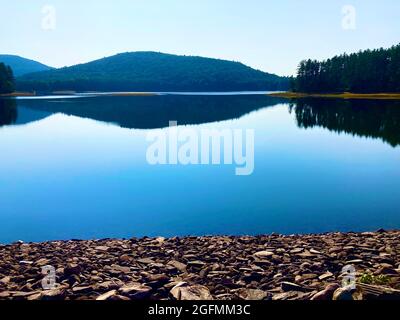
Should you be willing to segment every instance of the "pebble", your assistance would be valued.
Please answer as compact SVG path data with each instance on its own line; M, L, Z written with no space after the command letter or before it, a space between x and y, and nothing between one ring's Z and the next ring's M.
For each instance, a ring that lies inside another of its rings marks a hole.
M96 298L96 300L101 301L108 300L114 296L118 295L117 294L117 290L112 290L108 292L101 295Z
M387 231L383 233L330 233L319 235L299 235L285 236L276 234L267 236L247 237L214 237L150 238L123 240L111 239L80 241L59 241L27 244L21 243L0 246L0 300L55 300L59 299L78 300L121 300L144 299L160 300L213 299L268 300L323 300L370 299L371 295L363 294L362 290L349 291L340 287L342 267L351 263L356 269L357 276L367 273L377 276L382 275L390 279L389 286L393 289L400 289L400 231ZM57 288L44 291L41 286L41 266L50 265L55 268Z
M328 300L332 300L334 292L341 287L337 284L330 284L323 290L315 294L311 299L312 300L323 300L327 301Z
M213 298L208 288L204 286L200 285L190 285L186 283L182 282L171 289L170 294L177 300L201 300L206 301L213 300Z
M257 301L258 300L266 300L266 299L271 297L271 295L267 292L262 290L256 289L247 289L243 288L238 291L237 295L240 299L245 300Z

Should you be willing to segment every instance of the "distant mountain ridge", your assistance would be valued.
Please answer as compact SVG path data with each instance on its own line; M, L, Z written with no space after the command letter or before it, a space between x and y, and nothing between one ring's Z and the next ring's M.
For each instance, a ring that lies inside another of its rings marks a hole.
M182 56L153 52L132 52L123 53L86 63L64 68L24 75L17 79L17 90L56 91L68 90L83 91L209 91L284 90L288 88L289 84L288 78L282 77L253 69L241 63L224 60L191 56Z
M26 74L45 71L52 70L53 68L36 61L24 58L19 56L13 55L0 55L0 62L1 62L11 67L13 71L15 78Z

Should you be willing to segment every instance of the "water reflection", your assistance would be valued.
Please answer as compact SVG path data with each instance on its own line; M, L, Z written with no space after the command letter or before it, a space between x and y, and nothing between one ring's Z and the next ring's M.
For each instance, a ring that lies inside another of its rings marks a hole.
M0 97L0 126L9 125L16 123L18 116L17 105L15 100L13 99L1 99Z
M260 95L214 96L200 96L166 95L164 96L120 97L103 96L99 97L69 99L65 98L44 100L32 99L17 100L11 99L0 99L0 126L24 124L43 119L55 113L61 113L115 124L125 128L136 129L150 129L167 127L170 120L177 120L180 125L200 124L240 118L249 113L263 108L285 103L289 100ZM314 98L291 101L289 107L289 112L294 113L298 127L308 129L316 127L321 127L334 132L351 134L356 136L380 139L394 147L400 145L400 101L386 100L353 100L319 99Z
M294 112L296 117L297 125L301 128L310 129L308 128L321 127L339 133L347 133L356 136L372 138L378 138L388 143L394 147L400 145L400 102L388 100L347 100L325 99L316 99L302 99L290 104L290 111Z
M18 100L18 108L34 110L42 112L44 117L54 113L61 113L116 124L124 128L149 129L168 127L170 120L177 120L180 125L199 124L234 119L256 110L284 102L284 100L263 95L212 96L196 96L166 95L165 96L127 97L104 97L46 100Z

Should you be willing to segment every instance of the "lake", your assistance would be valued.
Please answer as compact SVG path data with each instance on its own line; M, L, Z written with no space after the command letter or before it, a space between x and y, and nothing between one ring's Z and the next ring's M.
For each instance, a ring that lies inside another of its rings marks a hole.
M224 235L252 235L276 232L286 234L337 231L371 231L381 228L400 228L400 101L339 100L305 99L294 102L261 94L189 95L167 95L118 97L113 96L59 97L32 99L0 99L0 242L7 243L18 240L39 241L62 239L123 238L147 236ZM149 143L146 139L149 133L167 130L170 120L177 120L179 128L204 129L254 129L254 172L247 176L235 176L235 165L152 165L145 159Z

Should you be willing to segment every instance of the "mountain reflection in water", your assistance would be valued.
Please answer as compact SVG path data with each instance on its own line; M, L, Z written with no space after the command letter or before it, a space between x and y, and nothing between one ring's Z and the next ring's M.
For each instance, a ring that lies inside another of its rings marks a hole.
M42 119L56 113L60 113L115 124L125 128L136 129L152 129L168 127L169 121L176 120L179 125L189 125L215 122L239 118L256 110L281 104L288 103L288 100L261 95L213 96L157 95L155 96L118 97L105 96L101 97L86 97L71 99L34 99L30 100L0 99L0 126L24 124ZM356 136L380 139L394 147L400 145L400 101L388 100L361 100L319 99L305 99L291 100L289 104L289 112L293 113L297 124L299 128L310 129L316 127L324 128L334 132L351 134Z

